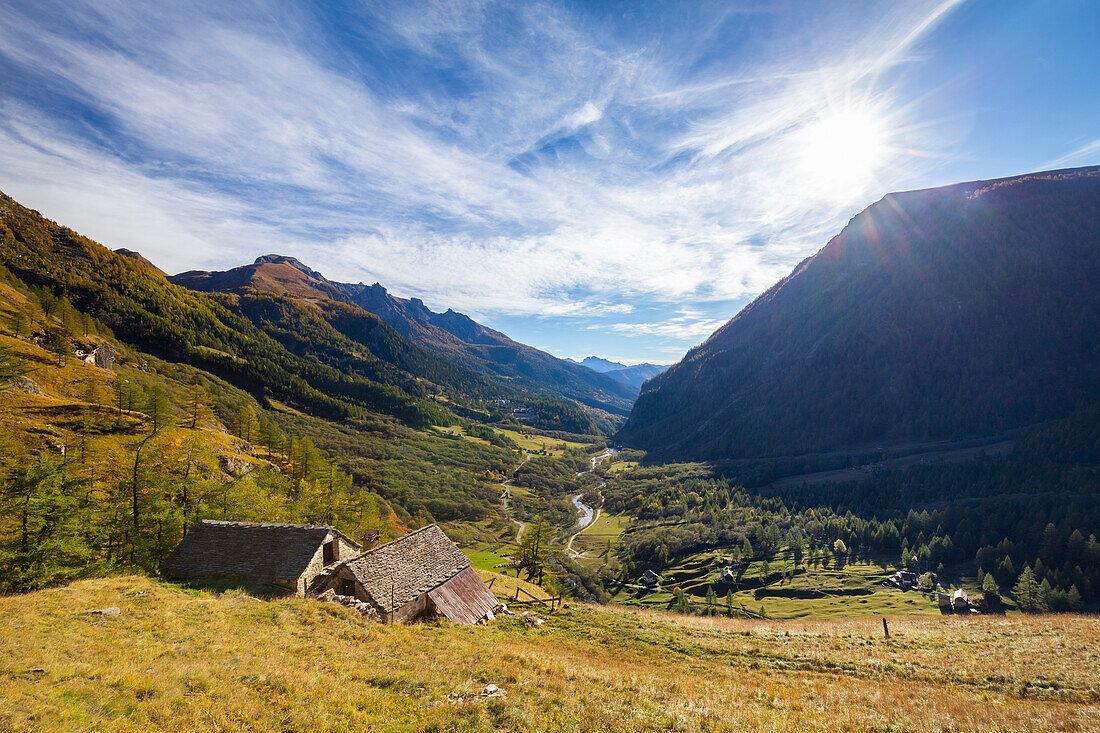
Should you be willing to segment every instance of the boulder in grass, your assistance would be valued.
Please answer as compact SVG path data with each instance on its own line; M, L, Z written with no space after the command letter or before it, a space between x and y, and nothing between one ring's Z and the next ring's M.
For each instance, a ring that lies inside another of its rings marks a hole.
M116 618L120 616L121 611L119 607L109 607L90 611L89 614L106 618Z

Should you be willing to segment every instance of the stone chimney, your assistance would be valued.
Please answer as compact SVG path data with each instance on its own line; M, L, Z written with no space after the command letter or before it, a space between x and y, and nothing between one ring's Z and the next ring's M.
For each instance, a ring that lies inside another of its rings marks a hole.
M376 529L367 529L362 538L362 550L365 552L376 548L381 545L379 531Z

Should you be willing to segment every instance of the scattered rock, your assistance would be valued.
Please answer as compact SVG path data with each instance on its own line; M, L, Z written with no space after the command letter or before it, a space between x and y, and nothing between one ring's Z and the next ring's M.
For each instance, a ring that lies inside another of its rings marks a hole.
M102 369L108 370L112 369L116 357L116 353L113 347L108 343L101 343L92 353L94 365Z
M237 476L246 472L249 468L249 464L244 461L232 456L225 455L221 457L225 472L233 476Z
M530 615L529 611L525 611L520 615L520 619L525 622L528 626L534 627L538 627L544 624L546 620Z
M42 396L43 392L37 383L33 380L27 377L23 377L13 382L13 386L16 388L33 395Z
M505 691L494 684L488 684L483 689L481 693L482 697L501 697L506 695Z
M94 610L87 612L91 615L95 615L108 618L114 618L120 616L121 611L119 607L110 607L106 608Z
M329 602L336 602L358 611L364 616L371 620L377 621L381 620L378 612L373 606L354 597L341 595L335 593L334 589L330 588L317 596L318 600Z

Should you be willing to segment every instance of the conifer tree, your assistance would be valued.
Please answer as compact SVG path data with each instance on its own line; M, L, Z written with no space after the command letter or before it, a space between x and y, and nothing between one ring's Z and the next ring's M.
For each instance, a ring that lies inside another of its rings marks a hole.
M199 423L208 416L210 411L209 404L209 399L205 389L202 385L196 382L189 387L187 399L187 426L192 430L196 429Z
M167 423L170 413L166 395L161 387L153 387L147 392L145 402L145 410L152 424L153 434L162 429Z
M17 380L21 378L27 374L29 370L24 360L11 348L0 345L0 384Z
M1082 597L1076 585L1072 585L1067 595L1067 602L1070 610L1076 612L1081 610L1082 606Z
M238 410L237 421L237 432L238 436L247 442L252 443L258 438L259 426L257 417L251 405L245 404Z
M1016 584L1013 589L1013 593L1021 609L1028 613L1038 613L1042 611L1041 587L1037 581L1033 572L1029 566L1025 564L1024 568Z
M57 367L63 367L68 359L71 349L68 335L59 329L52 332L51 339L53 353L57 360Z
M993 597L999 597L999 588L992 574L986 574L982 582L983 594Z

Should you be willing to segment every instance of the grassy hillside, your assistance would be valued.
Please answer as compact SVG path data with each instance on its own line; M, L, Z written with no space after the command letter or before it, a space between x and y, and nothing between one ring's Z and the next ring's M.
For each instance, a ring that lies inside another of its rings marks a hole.
M942 619L890 618L891 641L885 642L880 621L782 623L679 616L575 605L550 615L544 626L532 628L509 616L482 627L457 627L442 621L384 628L340 606L307 600L259 601L239 593L212 595L131 577L84 581L68 587L0 599L0 729L340 731L631 730L635 731L818 730L1091 730L1100 712L1100 621L1094 617ZM117 619L89 614L89 610L119 607ZM505 692L497 697L483 694L490 683Z

